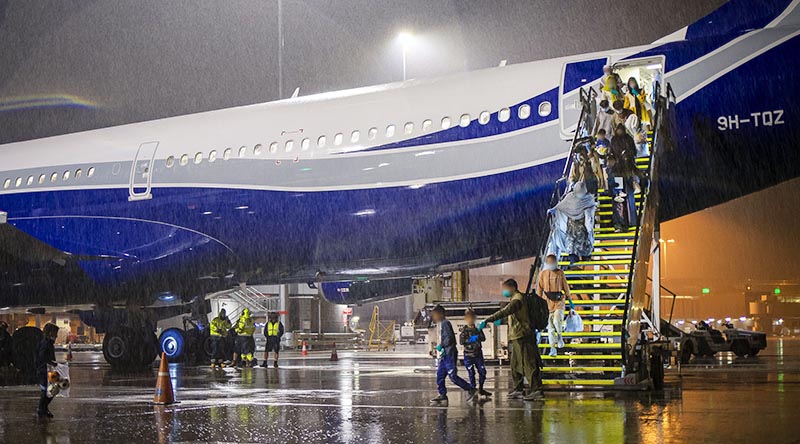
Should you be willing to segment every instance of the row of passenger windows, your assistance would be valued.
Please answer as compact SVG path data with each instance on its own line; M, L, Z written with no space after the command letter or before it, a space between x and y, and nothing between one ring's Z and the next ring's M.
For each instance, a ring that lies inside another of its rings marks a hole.
M83 177L84 173L82 169L78 168L73 173L72 170L66 170L62 173L54 172L49 175L49 183L57 183L60 177L62 181L67 181L72 177L77 180ZM18 177L13 180L13 186L17 188L23 186L23 182L27 186L31 186L35 182L40 185L45 184L48 180L48 174L39 174L38 179L33 175L29 175L26 180L22 177ZM12 185L12 178L6 178L3 183L3 189L9 189ZM86 172L86 177L92 177L95 173L95 167L90 167Z
M181 166L185 166L192 162L199 165L204 157L204 152L198 152L192 157L188 154L184 154L179 157L169 156L166 161L167 168L172 168L177 163ZM410 135L414 133L415 123L407 122L399 129L393 124L388 124L383 132L386 139L392 138L401 130L404 135ZM278 142L272 142L266 147L260 144L255 145L252 152L254 156L258 156L267 151L273 154L278 152L280 147ZM233 148L226 148L221 154L216 150L209 151L207 158L209 162L215 162L220 156L224 161L234 156ZM518 120L527 120L531 114L531 107L527 104L518 106L517 113ZM500 108L496 119L500 122L507 122L511 117L511 110L507 108ZM551 113L551 106L550 102L545 101L540 103L538 111L540 116L545 117ZM477 122L481 125L487 125L491 120L491 114L488 110L478 114ZM468 127L472 120L470 114L462 114L456 123L461 127ZM332 139L332 146L341 146L345 141L345 134L336 132ZM443 131L454 126L451 117L445 116L438 124ZM349 134L348 142L354 144L361 141L361 131L355 130ZM366 139L371 142L378 137L379 131L378 127L372 127L366 133ZM311 148L312 142L311 138L303 138L299 143L299 149L304 152ZM321 135L316 140L316 148L324 148L329 144L327 135ZM294 151L296 143L291 139L283 142L283 150L288 153ZM421 132L431 131L434 125L433 120L427 119L421 123ZM238 149L237 155L241 158L247 155L248 146L243 146Z

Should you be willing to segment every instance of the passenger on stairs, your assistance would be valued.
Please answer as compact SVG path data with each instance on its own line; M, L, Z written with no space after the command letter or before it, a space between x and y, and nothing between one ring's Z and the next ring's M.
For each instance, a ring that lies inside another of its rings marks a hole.
M599 102L599 107L592 132L592 136L597 136L602 129L605 134L610 134L613 128L614 110L610 108L609 102L606 98Z
M590 256L593 249L594 239L594 220L596 204L594 196L586 192L586 185L582 182L577 182L571 192L567 193L561 201L553 208L547 212L555 216L550 244L547 251L557 256L564 252L568 254L571 265L582 258Z
M624 98L623 107L629 110L636 115L641 125L649 125L651 120L649 110L649 106L647 102L646 95L643 90L639 86L638 81L633 77L629 77L627 84L627 91Z
M613 103L613 107L615 111L613 122L613 125L615 132L612 138L616 137L616 129L619 125L623 125L627 133L632 137L639 132L640 122L637 116L631 111L625 108L623 100L618 100Z
M505 298L510 298L510 302L504 307L490 316L479 324L478 329L483 330L488 323L497 321L509 317L508 334L510 361L515 388L508 396L513 399L522 398L527 401L535 400L541 397L542 382L541 375L541 359L529 317L530 312L523 294L519 291L517 282L513 279L507 279L502 286L502 293ZM530 382L529 392L524 394L524 377Z
M608 194L613 197L615 202L614 210L612 214L612 221L616 231L625 231L631 226L636 224L636 213L634 192L637 187L635 183L637 170L635 165L636 147L633 138L628 134L624 125L620 124L616 127L614 137L611 141L607 162L608 182Z
M601 181L604 176L601 168L600 159L592 143L587 143L576 147L576 152L577 160L573 163L570 178L570 183L574 188L574 184L578 182L584 182L587 192L593 195L597 194Z
M547 301L550 314L548 324L548 329L550 349L549 356L557 356L557 348L563 348L564 346L562 335L565 305L565 301L571 298L570 289L564 272L558 268L556 256L550 253L546 258L543 269L540 273L536 288L536 294Z

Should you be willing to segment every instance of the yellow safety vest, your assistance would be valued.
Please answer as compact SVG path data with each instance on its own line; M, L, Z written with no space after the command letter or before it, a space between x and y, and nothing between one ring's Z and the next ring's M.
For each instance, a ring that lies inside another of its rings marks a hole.
M268 332L267 331L267 336L272 336L277 337L279 334L279 330L280 322L274 322L276 323L268 322L267 326Z

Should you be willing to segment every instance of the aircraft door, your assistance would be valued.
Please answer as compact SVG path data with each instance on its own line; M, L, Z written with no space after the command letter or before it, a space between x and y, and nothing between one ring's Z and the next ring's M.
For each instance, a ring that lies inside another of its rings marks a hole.
M560 130L563 140L571 140L576 129L581 110L579 91L581 87L587 88L592 86L598 93L603 75L603 67L608 64L608 58L599 58L595 59L564 63L559 90Z
M155 158L159 142L148 142L140 145L134 159L131 167L129 191L129 201L152 199L151 189Z

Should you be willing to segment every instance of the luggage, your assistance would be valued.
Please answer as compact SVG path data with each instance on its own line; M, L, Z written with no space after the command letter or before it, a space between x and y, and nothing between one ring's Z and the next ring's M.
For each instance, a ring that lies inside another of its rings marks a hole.
M630 220L628 210L628 201L627 203L628 196L623 194L619 194L613 199L612 208L612 223L615 229L623 231L627 231L630 226L629 222Z
M571 311L567 316L565 322L565 332L579 332L583 331L583 324L582 320L580 316L577 312Z

